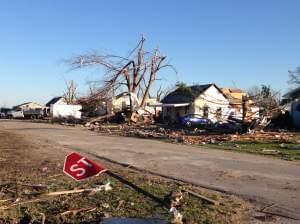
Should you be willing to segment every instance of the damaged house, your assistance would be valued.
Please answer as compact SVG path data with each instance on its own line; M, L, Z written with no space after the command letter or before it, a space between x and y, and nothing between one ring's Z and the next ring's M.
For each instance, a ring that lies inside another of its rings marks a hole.
M230 107L230 117L236 120L241 120L245 119L246 122L250 122L255 119L259 118L259 107L257 107L253 101L249 99L248 94L244 91L240 89L236 88L221 88L222 91L226 96L229 101Z
M123 92L111 98L112 106L112 111L116 113L117 112L122 112L128 110L130 110L130 96L131 98L132 104L134 109L136 109L139 105L139 101L136 95L135 94L131 94L131 97L128 92Z
M64 98L65 97L56 97L52 98L47 104L46 102L46 106L50 108L52 104L53 105L65 105L67 104Z
M158 105L158 102L156 98L147 98L145 104L145 106L142 110L140 107L141 98L140 100L135 94L131 94L131 99L133 106L134 110L139 111L139 113L142 113L147 112L154 115L155 114L160 110L160 107L156 106ZM112 98L112 103L113 111L116 112L125 111L129 109L130 109L130 97L128 92L124 92Z
M285 119L285 122L289 121L294 128L299 129L300 129L300 87L299 87L292 90L291 90L282 96L281 104L280 106L281 112Z
M158 102L156 98L148 98L143 109L140 106L141 99L136 96L137 95L132 93L131 95L127 92L123 92L114 96L109 96L101 98L95 98L89 97L81 98L77 101L83 105L83 110L87 117L92 117L110 115L121 113L125 113L130 110L130 96L131 98L131 102L133 106L133 110L138 112L141 116L145 113L154 115L159 111L161 107L159 107Z
M228 98L218 86L214 84L207 84L205 85L180 86L174 91L168 94L162 101L162 113L163 119L172 122L177 122L179 116L182 116L190 114L198 114L204 117L208 118L213 121L219 121L226 120L230 113L230 103Z

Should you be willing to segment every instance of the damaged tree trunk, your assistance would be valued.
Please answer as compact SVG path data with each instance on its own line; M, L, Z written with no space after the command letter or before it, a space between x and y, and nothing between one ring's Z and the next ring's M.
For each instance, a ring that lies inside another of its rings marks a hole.
M66 81L66 90L63 95L64 99L65 100L67 104L74 104L77 98L77 86L73 80L72 80L69 82Z
M102 67L107 70L104 75L103 84L93 96L93 100L97 98L102 99L117 92L122 93L124 85L129 96L130 108L130 112L129 116L130 118L135 106L144 107L146 102L157 78L159 70L163 68L170 67L176 72L173 67L165 62L166 56L161 56L157 49L152 52L144 51L144 45L145 39L142 35L142 37L138 44L127 57L124 57L116 55L109 55L87 54L78 56L67 61L73 69L77 69L85 67L98 66ZM132 98L133 96L141 94L143 95L139 96L142 100L140 105L136 105ZM147 79L147 83L142 83Z
M242 130L243 132L247 132L248 128L247 120L248 106L248 98L245 96L243 96L242 99Z
M244 95L242 98L242 120L244 125L246 122L246 118L248 110L247 99L246 95L245 97Z
M162 67L162 65L163 61L167 58L165 57L158 56L158 50L156 50L154 55L151 60L151 65L150 76L147 84L145 90L142 100L141 104L139 105L143 108L144 108L147 100L149 98L150 90L152 87L152 86L156 79L157 73Z

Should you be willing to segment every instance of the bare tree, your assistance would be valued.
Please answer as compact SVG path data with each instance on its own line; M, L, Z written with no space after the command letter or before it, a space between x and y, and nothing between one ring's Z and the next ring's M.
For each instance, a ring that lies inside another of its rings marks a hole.
M157 81L157 77L159 70L166 66L171 66L169 65L163 64L163 63L166 58L166 56L159 56L159 50L155 50L155 52L152 58L151 59L150 75L145 90L140 107L144 107L147 99L148 99L150 92L151 89L155 81L156 79Z
M274 112L274 110L278 108L279 102L280 101L279 96L279 92L274 91L270 86L264 85L259 86L254 86L248 90L248 94L250 99L254 101L257 106L261 108L261 114L264 115L271 115L272 112Z
M289 79L288 83L294 85L300 86L300 67L297 67L296 69L292 71L293 70L290 70L288 71L289 75Z
M165 91L162 87L161 85L157 90L156 93L156 99L158 102L161 101L162 97L165 93Z
M164 68L170 67L176 72L172 66L166 62L166 56L163 56L158 49L150 52L144 50L145 39L143 35L135 48L130 52L128 56L124 57L116 55L100 55L95 53L79 55L67 61L72 69L77 69L94 66L99 66L105 69L105 74L102 74L102 85L93 97L97 97L102 98L106 96L111 95L125 87L125 88L129 94L131 111L133 112L134 106L144 107L155 82L158 79L159 71ZM140 105L133 105L132 94L136 95L140 95L142 99Z
M77 87L76 83L72 80L71 81L67 81L65 82L66 84L66 89L63 95L64 98L67 104L74 104L76 102L77 98Z
M89 82L87 83L88 87L88 96L95 96L93 95L97 94L97 86L95 82Z

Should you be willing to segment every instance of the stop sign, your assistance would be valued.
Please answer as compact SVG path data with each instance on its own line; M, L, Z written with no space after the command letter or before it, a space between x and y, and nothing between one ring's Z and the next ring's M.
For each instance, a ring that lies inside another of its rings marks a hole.
M106 171L106 169L102 166L86 158L75 152L73 152L67 156L65 160L63 172L74 179L80 181L78 180L83 180L90 177L101 173Z

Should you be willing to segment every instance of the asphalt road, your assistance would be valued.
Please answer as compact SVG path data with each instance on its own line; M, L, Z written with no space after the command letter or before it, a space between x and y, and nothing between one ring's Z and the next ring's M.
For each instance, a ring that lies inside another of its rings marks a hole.
M120 137L102 136L94 132L79 128L75 128L46 124L17 121L0 121L0 128L22 134L34 141L43 143L59 145L73 150L88 153L113 160L147 170L191 182L198 185L231 193L241 196L255 203L266 212L280 216L286 216L296 220L300 220L300 162L283 161L279 159L254 155L217 150L159 142L159 141L141 139Z

